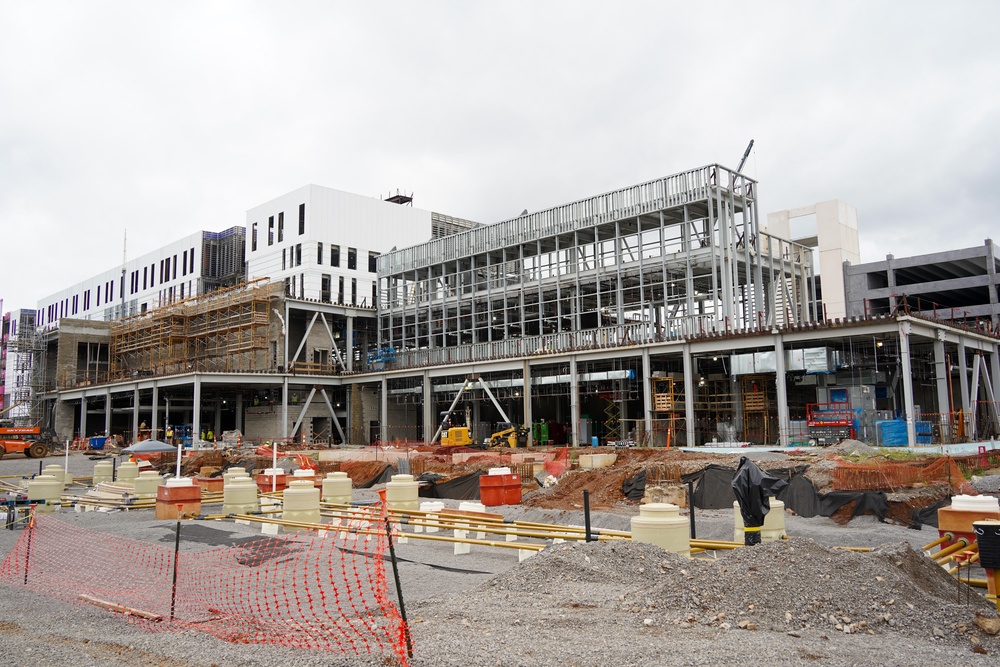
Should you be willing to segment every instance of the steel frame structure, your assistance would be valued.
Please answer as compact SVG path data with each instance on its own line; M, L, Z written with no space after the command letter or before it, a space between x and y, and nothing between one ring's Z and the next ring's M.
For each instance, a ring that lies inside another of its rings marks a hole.
M467 360L504 358L537 349L558 350L586 346L580 332L596 332L597 344L661 340L713 332L749 331L816 320L816 302L811 249L759 231L755 180L719 165L710 165L382 255L379 259L380 300L379 319L380 345L396 348L396 368L434 363L437 355L426 351L468 347ZM518 350L503 349L509 343Z

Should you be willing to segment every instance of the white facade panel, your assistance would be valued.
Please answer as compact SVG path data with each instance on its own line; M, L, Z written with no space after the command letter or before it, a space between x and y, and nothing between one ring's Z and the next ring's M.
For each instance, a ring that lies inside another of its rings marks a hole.
M127 262L125 267L124 286L124 301L122 296L123 279L121 266L109 269L73 286L41 299L38 303L38 326L49 328L64 316L78 319L107 320L137 313L194 295L198 290L202 268L203 232L197 232Z
M369 263L370 253L381 253L427 241L432 237L431 212L315 185L308 185L247 211L247 278L251 280L265 277L286 282L288 291L293 297L374 307L372 295L377 283L377 273ZM348 267L352 248L355 254L355 268ZM332 247L336 249L339 260L335 263L331 254ZM300 228L300 210L304 211L304 225ZM328 278L329 289L324 291L324 277ZM339 294L343 279L343 297Z

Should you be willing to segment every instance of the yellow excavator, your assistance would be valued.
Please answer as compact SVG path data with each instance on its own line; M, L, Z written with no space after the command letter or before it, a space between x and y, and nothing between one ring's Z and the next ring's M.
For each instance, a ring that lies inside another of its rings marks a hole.
M492 434L484 443L491 447L507 447L511 448L526 447L527 443L526 439L528 431L526 427L515 426L508 424L506 428Z

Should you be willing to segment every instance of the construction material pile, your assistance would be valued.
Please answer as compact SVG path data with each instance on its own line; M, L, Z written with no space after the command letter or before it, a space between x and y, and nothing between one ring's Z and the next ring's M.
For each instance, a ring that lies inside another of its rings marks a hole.
M723 553L718 560L682 558L649 545L630 542L560 545L546 550L517 568L488 582L493 591L532 591L554 580L580 584L576 597L593 595L595 601L608 599L607 588L617 588L618 614L641 613L655 625L696 623L726 629L737 628L792 632L813 628L828 632L879 634L890 630L898 634L924 636L968 635L977 631L972 622L976 612L995 615L995 608L975 592L966 604L964 592L958 607L960 591L954 578L906 544L892 544L867 553L829 549L802 537Z

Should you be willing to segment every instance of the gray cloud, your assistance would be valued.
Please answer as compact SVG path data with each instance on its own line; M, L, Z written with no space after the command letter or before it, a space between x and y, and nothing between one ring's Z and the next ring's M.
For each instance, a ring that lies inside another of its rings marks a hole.
M245 209L309 182L374 196L400 188L414 191L419 207L490 222L715 161L735 167L750 138L757 144L745 170L760 180L760 214L838 197L859 208L863 260L978 244L992 234L998 175L998 46L992 34L1000 9L992 2L778 2L478 3L52 2L20 3L0 2L0 221L4 232L0 292L5 308L32 307L39 298L120 262L124 229L133 256L195 231L243 224Z

